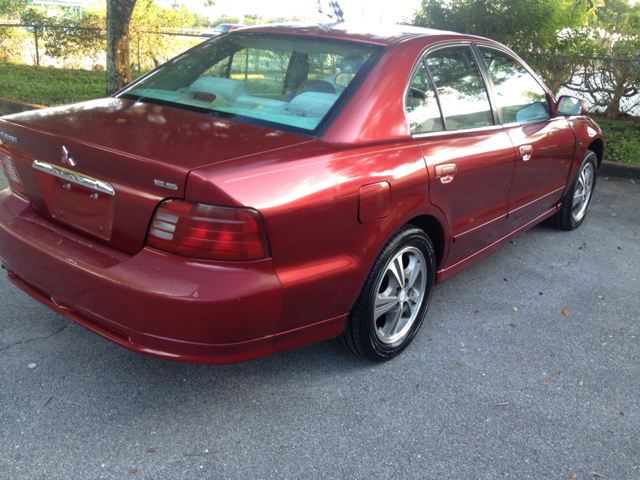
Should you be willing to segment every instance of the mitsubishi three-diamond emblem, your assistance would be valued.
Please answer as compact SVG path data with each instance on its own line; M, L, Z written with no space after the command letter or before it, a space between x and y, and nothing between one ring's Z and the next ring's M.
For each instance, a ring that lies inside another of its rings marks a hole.
M67 148L64 146L62 146L63 157L62 155L61 160L62 164L67 164L72 167L76 165L76 162L69 156L69 152Z

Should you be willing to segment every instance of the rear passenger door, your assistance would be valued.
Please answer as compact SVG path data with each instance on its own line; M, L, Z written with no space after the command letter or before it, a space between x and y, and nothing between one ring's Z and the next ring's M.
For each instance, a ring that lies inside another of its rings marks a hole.
M441 209L447 219L452 240L444 267L452 265L493 242L505 234L508 196L514 169L515 158L511 139L499 124L495 107L491 104L487 89L482 77L478 59L470 43L441 46L428 50L417 66L406 95L405 106L410 129L423 152L430 179L430 201Z

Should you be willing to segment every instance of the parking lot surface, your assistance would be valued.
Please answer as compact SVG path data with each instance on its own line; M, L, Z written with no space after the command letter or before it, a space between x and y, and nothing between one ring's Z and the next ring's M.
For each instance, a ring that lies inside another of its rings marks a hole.
M565 479L576 478L640 479L640 182L600 177L586 221L577 231L565 232L540 224L457 276L436 287L427 320L411 346L398 358L382 365L369 364L348 354L333 340L241 364L225 366L202 366L169 362L135 354L112 344L37 303L0 275L0 479L255 479L280 478Z

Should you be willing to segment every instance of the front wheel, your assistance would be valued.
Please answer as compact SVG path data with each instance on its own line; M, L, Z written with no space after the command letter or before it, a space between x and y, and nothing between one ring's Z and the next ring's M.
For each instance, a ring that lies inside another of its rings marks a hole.
M407 225L401 228L387 243L376 261L349 317L341 342L347 349L368 360L379 362L393 358L408 346L415 336L425 317L435 279L435 255L432 242L425 232L415 226Z
M551 225L566 230L573 230L579 227L582 223L585 217L591 200L597 177L597 155L592 151L588 149L584 156L577 173L562 203L560 210L550 218Z

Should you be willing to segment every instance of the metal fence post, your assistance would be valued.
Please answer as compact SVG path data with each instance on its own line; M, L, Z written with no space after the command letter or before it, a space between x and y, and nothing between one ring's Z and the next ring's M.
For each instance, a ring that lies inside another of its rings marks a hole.
M35 43L36 59L36 63L39 67L40 63L39 56L38 37L38 27L36 26L34 26Z

